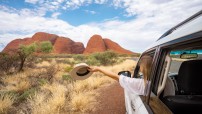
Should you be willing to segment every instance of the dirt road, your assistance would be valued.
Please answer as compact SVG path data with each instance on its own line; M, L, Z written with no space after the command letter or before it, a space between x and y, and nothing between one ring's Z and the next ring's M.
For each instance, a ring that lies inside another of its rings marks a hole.
M116 82L112 84L113 85L107 86L102 88L98 91L100 95L97 99L97 100L99 104L97 108L96 107L96 111L90 113L93 114L125 114L125 108L124 93L122 88L118 82Z

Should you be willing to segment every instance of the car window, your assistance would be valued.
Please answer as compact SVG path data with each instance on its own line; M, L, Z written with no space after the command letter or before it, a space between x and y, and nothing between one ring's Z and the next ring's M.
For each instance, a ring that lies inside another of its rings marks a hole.
M185 50L181 49L183 50L175 50L170 52L170 55L172 59L171 63L171 67L170 68L169 73L176 74L178 74L180 66L181 66L182 62L187 61L199 59L202 59L202 51L201 49L189 50ZM186 54L186 56L193 56L191 55L196 54L198 55L197 57L189 58L181 58L182 53L183 54Z
M169 54L171 58L171 62L168 74L167 73L167 78L163 92L161 93L159 97L162 102L174 113L180 113L184 112L180 110L185 110L186 112L197 111L201 110L202 102L201 104L202 96L201 98L202 92L202 82L201 84L202 77L199 75L201 71L202 65L202 51L201 47L197 47L197 49L188 49L190 50L185 49L171 50ZM193 104L195 104L194 108Z
M134 73L134 77L137 78L147 78L148 81L149 79L149 78L151 71L151 67L154 55L154 52L150 53L149 53L142 55L140 59L139 60Z

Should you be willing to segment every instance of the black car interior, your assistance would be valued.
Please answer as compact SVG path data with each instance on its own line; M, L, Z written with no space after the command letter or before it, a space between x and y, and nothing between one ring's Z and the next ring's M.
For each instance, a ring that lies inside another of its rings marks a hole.
M175 95L170 95L162 97L162 100L174 114L189 113L197 113L202 111L202 69L202 60L188 60L190 61L186 61L182 62L177 76L172 77L173 82L174 80L175 90Z

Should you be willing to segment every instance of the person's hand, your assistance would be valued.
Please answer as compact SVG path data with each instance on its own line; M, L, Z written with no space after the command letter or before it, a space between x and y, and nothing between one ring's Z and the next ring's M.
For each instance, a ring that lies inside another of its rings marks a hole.
M88 70L92 72L96 72L100 71L100 68L96 66L92 67L89 67Z

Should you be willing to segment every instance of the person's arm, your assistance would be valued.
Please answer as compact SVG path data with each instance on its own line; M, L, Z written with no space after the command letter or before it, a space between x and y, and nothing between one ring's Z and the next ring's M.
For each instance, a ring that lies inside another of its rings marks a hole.
M99 67L89 67L89 69L88 70L92 72L97 72L98 71L104 74L109 77L118 81L119 81L119 75L113 72L103 69Z

